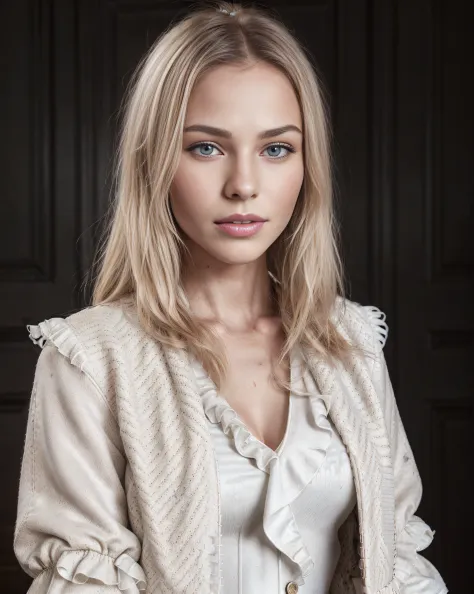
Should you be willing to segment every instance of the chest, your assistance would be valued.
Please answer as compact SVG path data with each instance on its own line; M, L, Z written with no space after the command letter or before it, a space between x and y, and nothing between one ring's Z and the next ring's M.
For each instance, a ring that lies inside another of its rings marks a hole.
M255 333L241 337L224 336L229 371L219 392L237 413L253 435L275 451L282 441L287 427L289 408L289 391L280 388L273 380L272 373L281 380L290 381L290 367L288 359L278 365L278 360L283 342L283 338L278 331L263 334Z

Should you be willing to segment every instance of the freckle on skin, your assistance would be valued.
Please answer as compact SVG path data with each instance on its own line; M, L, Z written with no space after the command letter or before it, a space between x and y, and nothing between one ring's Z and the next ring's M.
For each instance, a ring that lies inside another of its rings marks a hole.
M256 387L256 384L254 380L253 385L254 383L254 387Z

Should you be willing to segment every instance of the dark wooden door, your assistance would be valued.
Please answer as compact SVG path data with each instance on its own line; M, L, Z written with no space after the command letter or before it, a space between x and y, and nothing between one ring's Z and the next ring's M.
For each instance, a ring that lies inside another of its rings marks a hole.
M425 555L437 566L452 593L473 592L473 518L469 481L474 381L473 250L470 238L474 228L473 205L474 200L473 49L469 0L444 3L437 0L299 0L294 2L270 2L313 54L330 100L335 134L335 163L344 252L351 299L386 311L390 332L385 351L401 413L424 483L424 497L418 514L436 530L435 540ZM0 407L2 466L0 562L0 591L11 594L25 593L31 580L20 570L12 549L18 483L28 405L38 350L29 342L25 325L58 315L63 317L87 304L89 293L82 290L109 195L118 106L127 82L139 58L168 23L187 9L187 2L104 0L4 0L0 5L2 73L0 169L2 175L0 297L1 392Z

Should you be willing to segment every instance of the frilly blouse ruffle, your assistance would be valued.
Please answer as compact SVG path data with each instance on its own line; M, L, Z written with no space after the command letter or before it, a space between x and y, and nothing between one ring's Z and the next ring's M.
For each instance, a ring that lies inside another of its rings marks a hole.
M327 451L333 436L333 428L328 420L326 407L314 385L308 396L312 418L310 422L298 425L298 439L289 439L289 431L295 430L292 426L293 400L289 400L289 414L286 432L283 439L276 452L254 436L225 398L219 395L214 383L194 356L189 357L196 379L198 389L202 399L205 414L212 423L220 423L223 432L232 438L239 454L245 457L254 459L259 469L269 474L263 518L263 526L265 533L277 549L287 555L300 569L300 573L303 578L314 569L315 563L303 541L291 505L315 477L325 461ZM296 347L292 359L292 391L306 388L297 370L300 360L300 350ZM219 567L213 566L213 579L218 579ZM278 454L284 447L285 451L284 457ZM306 376L306 382L312 380ZM298 583L303 584L304 578Z

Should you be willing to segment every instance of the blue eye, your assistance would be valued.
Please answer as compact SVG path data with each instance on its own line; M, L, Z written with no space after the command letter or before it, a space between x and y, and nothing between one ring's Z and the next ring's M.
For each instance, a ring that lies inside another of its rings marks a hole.
M274 156L278 159L282 159L288 156L289 153L294 153L295 151L291 146L282 144L273 144L266 148L265 150L274 149L283 149L287 151L287 153L282 156L280 155L281 156L272 155Z
M215 155L212 154L212 149L216 149L219 150L217 146L212 143L208 142L201 142L195 144L185 150L201 157L208 158ZM288 157L290 153L294 153L295 149L290 145L282 143L274 143L263 150L276 149L283 149L288 152L282 156L273 155L275 156L271 160L277 160L284 159ZM210 153L205 154L201 153L203 152L195 153L195 149L200 149L206 146L207 150L211 149Z
M203 148L201 147L211 148L209 149L217 148L214 144L206 143L202 142L204 143L200 143L193 146L188 149L192 152L197 148ZM209 157L214 155L208 153L206 154L199 153L199 156ZM193 153L196 154L198 153Z

